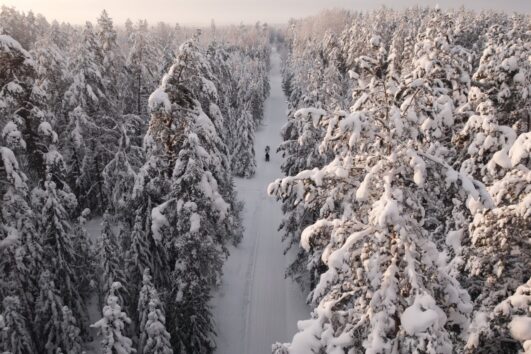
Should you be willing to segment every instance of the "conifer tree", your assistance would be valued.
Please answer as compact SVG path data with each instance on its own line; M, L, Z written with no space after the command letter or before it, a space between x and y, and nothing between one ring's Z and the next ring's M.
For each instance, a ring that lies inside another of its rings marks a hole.
M244 108L241 115L238 120L237 124L238 128L238 137L232 158L233 167L232 165L233 173L237 176L249 178L254 175L256 168L254 145L254 134L255 128L253 119L248 109Z
M149 268L146 268L143 275L143 285L140 293L138 306L140 337L138 345L138 353L151 354L169 354L173 353L170 341L170 336L165 327L165 317L162 303L157 291L151 282L151 278Z
M11 295L18 295L18 305L22 305L27 316L31 313L34 305L34 300L38 292L38 274L42 266L43 253L41 240L36 228L36 217L27 201L28 195L27 177L21 170L15 155L8 147L0 147L0 193L2 200L0 207L0 219L1 223L0 230L0 251L2 255L0 259L0 266L2 270L1 280L4 285L0 291L2 298Z
M34 206L40 209L39 216L39 228L42 239L43 253L43 262L46 268L51 274L52 279L57 287L64 304L70 308L80 320L80 325L84 326L87 316L84 301L80 293L79 280L76 273L76 255L70 217L66 210L71 210L76 207L75 196L66 189L60 190L53 181L46 181L43 189L34 190L33 194Z
M4 352L15 354L19 354L32 353L36 352L36 347L34 342L26 319L23 315L19 299L15 296L8 296L3 299L3 311L0 316L0 349Z
M105 353L121 353L126 354L135 353L136 351L133 347L133 341L124 333L126 325L131 323L131 320L126 313L122 311L116 291L123 287L119 282L114 282L109 289L109 293L106 299L106 304L103 308L103 317L98 321L90 326L94 328L97 328L102 338L101 345L102 351Z
M41 275L39 284L40 286L40 293L36 303L36 316L35 321L36 331L39 335L38 339L41 348L44 348L43 352L52 353L62 350L66 353L81 353L81 341L79 335L81 331L77 328L75 320L68 306L63 306L63 301L58 291L55 286L52 275L49 271L44 271Z
M101 265L100 282L100 300L106 299L114 283L122 283L126 284L126 277L124 273L124 266L123 257L121 254L121 248L111 227L110 214L106 213L103 215L102 229L98 247L98 257ZM129 290L121 286L113 290L113 296L117 296L123 307L129 304L128 300Z

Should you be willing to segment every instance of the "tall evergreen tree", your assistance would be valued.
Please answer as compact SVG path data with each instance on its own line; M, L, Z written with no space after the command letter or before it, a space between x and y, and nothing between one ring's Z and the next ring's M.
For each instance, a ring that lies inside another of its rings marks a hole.
M36 347L29 329L27 319L23 316L21 307L18 297L8 296L3 299L3 311L0 317L0 329L2 330L0 333L0 349L5 352L15 354L36 353Z
M131 319L127 315L122 309L120 305L118 296L116 296L116 291L120 289L123 286L118 282L114 282L111 286L106 300L106 304L103 308L103 318L90 326L98 329L102 339L101 344L101 348L104 353L121 353L126 354L135 353L136 351L133 347L133 341L124 333L126 325L131 323Z

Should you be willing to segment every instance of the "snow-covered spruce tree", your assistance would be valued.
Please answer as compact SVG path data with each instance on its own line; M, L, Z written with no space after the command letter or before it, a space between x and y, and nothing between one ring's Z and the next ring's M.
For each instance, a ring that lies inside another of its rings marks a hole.
M97 329L102 338L101 345L102 352L110 354L115 353L128 354L137 352L133 347L133 342L124 332L126 331L125 326L131 323L131 319L123 312L119 302L119 299L116 293L122 286L119 282L114 282L111 286L106 300L106 304L103 308L103 317L98 321L90 326Z
M218 133L228 148L232 153L231 143L230 124L238 117L234 116L235 112L239 107L235 107L237 98L241 96L237 86L238 82L238 78L241 74L244 61L241 51L237 50L230 52L228 46L214 41L208 45L206 56L212 69L213 77L213 81L217 88L222 94L219 95L218 104L221 114L223 118L223 122L217 128L221 129Z
M72 312L67 306L63 306L61 310L62 311L61 334L61 341L66 353L82 353L82 343L80 337L80 329L78 328L77 321Z
M46 270L41 275L39 283L40 287L40 294L36 301L35 316L35 328L38 335L39 351L45 353L56 353L59 349L66 353L82 353L81 344L80 331L70 310L67 306L63 306L63 301L54 283L52 274Z
M143 275L147 269L152 269L154 264L160 264L160 260L157 261L153 255L152 249L157 246L153 244L153 240L148 235L144 227L143 221L144 219L139 211L137 211L131 236L131 244L130 248L126 253L125 262L127 281L131 288L130 294L131 296L131 306L138 303L137 294L142 282ZM139 314L132 316L134 321L140 322L137 318Z
M58 289L63 302L72 310L80 321L80 327L84 328L87 318L86 308L80 292L77 263L77 255L74 241L70 216L67 210L74 210L76 206L76 200L74 195L68 191L68 188L58 189L54 181L49 180L44 183L44 189L37 188L33 190L32 195L33 206L39 210L38 215L39 219L38 229L42 238L43 256L44 267L52 273L52 278Z
M103 217L101 234L97 248L98 259L100 266L100 283L99 292L100 302L102 305L105 298L106 300L112 287L115 282L126 284L127 279L124 272L124 262L121 248L111 227L110 215L106 212ZM129 290L121 286L113 290L113 295L118 297L122 306L129 306Z
M139 289L143 268L143 263L151 262L150 267L154 282L159 287L167 287L169 283L169 275L172 269L169 264L168 255L164 241L159 233L154 233L152 226L152 210L158 203L162 202L169 189L169 183L166 172L168 167L161 147L151 143L150 137L146 134L146 145L149 147L144 165L140 168L136 176L132 194L135 211L135 222L133 229L131 249L127 252L127 270L132 280ZM155 218L155 224L160 219Z
M94 246L86 229L86 222L90 215L90 209L84 209L74 225L72 230L74 247L75 254L80 255L75 264L76 273L78 278L79 290L80 294L84 299L87 302L93 290L93 285L96 278L96 258Z
M144 20L137 23L130 37L131 45L126 64L129 71L129 82L132 99L130 103L131 112L148 119L147 102L149 93L153 91L156 85L155 78L157 74L157 57L158 53L154 45L153 40L149 34L147 22ZM171 61L175 58L172 52Z
M78 197L81 207L87 207L96 212L100 212L105 208L107 201L103 188L102 170L111 159L119 138L115 130L116 122L113 117L118 115L116 105L111 93L107 91L108 84L105 78L104 54L95 35L91 24L87 23L84 29L82 38L75 50L74 60L72 60L70 70L73 76L72 83L66 92L63 101L63 108L70 117L67 129L69 137L64 141L69 175L69 182Z
M0 205L0 259L1 274L0 279L2 285L0 289L0 297L4 298L10 295L17 296L19 305L23 307L25 316L30 316L33 310L34 300L38 293L38 275L42 267L42 245L40 236L36 228L36 216L28 203L28 194L27 177L21 170L14 153L9 148L0 146L0 197L2 201Z
M97 21L96 35L103 55L102 62L104 70L102 74L105 86L105 93L107 97L120 112L124 110L118 107L122 104L122 98L126 90L125 83L125 59L120 48L118 47L116 30L114 29L112 20L104 9Z
M149 303L155 295L160 302L160 299L153 284L152 279L149 268L144 268L142 276L142 286L139 292L136 312L138 317L138 327L140 331L139 339L138 344L138 352L142 354L142 349L144 348L147 337L147 334L142 330L147 322L148 318L147 316L149 311L148 309Z
M361 91L349 114L328 114L321 122L328 130L321 146L322 150L334 150L336 158L321 169L302 171L297 175L279 180L269 186L269 192L281 198L297 195L296 203L319 206L320 219L305 229L300 237L301 246L310 254L309 265L322 262L325 270L309 298L316 306L311 319L300 324L300 333L296 334L291 344L276 347L277 352L297 353L343 351L374 353L416 352L450 353L462 350L472 304L468 295L449 272L444 253L440 254L436 238L423 223L430 215L424 213L434 187L459 186L456 191L490 208L492 202L482 184L455 170L440 158L422 150L425 145L417 140L416 123L406 120L409 106L402 107L387 90L386 55L375 37L370 41L375 50L373 55L358 58L356 72L351 75Z
M59 29L54 26L47 35L36 42L31 54L35 61L36 77L36 86L44 94L44 102L51 113L51 117L48 120L54 129L62 133L63 129L57 129L64 127L66 123L62 107L62 102L64 94L69 85L69 75L67 71L67 58L65 52L59 48L54 39L58 34Z
M127 250L131 242L131 232L134 220L134 215L129 211L132 205L132 192L136 175L133 165L136 162L129 159L136 157L131 152L131 142L124 126L120 126L121 134L118 149L112 160L106 165L102 172L102 176L104 181L104 189L109 201L110 210L114 216L118 221L118 241L123 250Z
M150 301L148 319L144 330L147 334L147 338L145 346L143 350L143 354L173 354L173 350L170 341L170 336L165 327L165 318L161 309L159 307L161 302Z
M7 296L3 298L2 305L3 310L0 316L0 349L3 352L13 354L17 354L36 353L36 346L33 339L27 319L23 316L23 309L17 296Z
M237 134L238 138L236 142L232 158L232 167L233 173L237 176L249 178L254 175L256 168L256 164L254 146L254 138L255 124L252 116L246 104L236 123L238 131Z
M104 79L103 54L91 23L87 22L83 30L80 41L74 50L73 59L68 69L72 72L72 82L65 95L63 102L63 106L66 112L71 112L74 108L79 107L83 108L86 113L94 119L98 119L97 115L110 110L112 104L106 94L105 88L106 84Z
M30 178L31 184L39 180L45 180L45 164L43 156L47 145L41 141L38 132L40 125L48 118L45 108L46 95L36 82L36 66L30 54L25 50L13 38L1 34L0 39L1 67L0 72L0 115L0 128L4 144L17 152L18 159L24 170Z
M140 335L138 345L138 353L143 354L172 354L173 352L170 341L170 335L167 331L165 325L165 318L163 305L157 291L153 285L151 279L149 272L149 268L146 268L143 275L143 285L140 294L138 304L139 325Z

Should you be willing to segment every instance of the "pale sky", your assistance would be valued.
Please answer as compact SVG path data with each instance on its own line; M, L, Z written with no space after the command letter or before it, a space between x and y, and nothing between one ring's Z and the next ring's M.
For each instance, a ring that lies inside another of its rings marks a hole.
M477 10L486 9L494 9L509 12L531 13L531 0L393 0L214 0L0 0L0 5L14 6L19 10L25 11L32 10L36 13L42 13L49 21L54 19L79 24L83 23L87 20L95 21L102 9L106 9L116 24L123 24L127 18L135 19L146 19L151 23L162 21L170 23L178 22L185 25L208 25L213 18L217 24L225 24L252 23L259 21L275 24L285 23L289 18L296 18L316 14L322 9L329 8L341 8L365 10L376 8L383 4L395 8L402 8L419 4L433 6L438 3L442 8L455 8L464 5L468 8Z

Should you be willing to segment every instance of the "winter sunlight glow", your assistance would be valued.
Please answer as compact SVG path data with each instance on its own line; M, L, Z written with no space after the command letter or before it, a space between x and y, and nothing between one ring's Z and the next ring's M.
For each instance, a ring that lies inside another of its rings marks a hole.
M189 25L208 25L211 19L215 19L218 24L227 24L252 23L259 21L277 24L285 22L292 17L301 17L315 14L325 8L346 8L354 10L371 10L384 5L399 9L419 4L416 0L381 0L377 1L361 0L0 0L0 5L15 6L20 10L40 13L48 18L79 24L83 24L86 20L96 18L103 9L107 10L118 23L123 23L127 18L134 19L146 19L151 22L163 21L171 23L177 22ZM531 1L525 0L423 0L420 4L426 6L434 6L438 4L444 8L456 8L462 6L478 10L485 9L525 12L531 11Z

